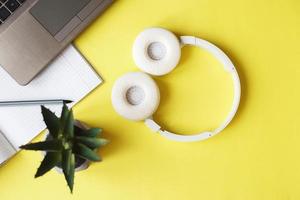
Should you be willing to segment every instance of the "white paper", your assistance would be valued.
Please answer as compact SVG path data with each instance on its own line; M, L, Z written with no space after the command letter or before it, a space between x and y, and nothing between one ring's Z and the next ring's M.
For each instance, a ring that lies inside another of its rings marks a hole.
M0 67L0 101L19 100L36 100L59 99L64 99L73 100L74 104L78 102L99 85L102 81L99 76L95 73L91 67L82 56L71 44L65 51L36 78L27 86L20 86ZM15 149L22 145L27 143L40 133L45 127L41 113L41 109L39 105L35 106L18 106L0 107L0 129ZM61 110L61 105L45 105L57 114L60 114ZM0 153L4 148L0 147Z

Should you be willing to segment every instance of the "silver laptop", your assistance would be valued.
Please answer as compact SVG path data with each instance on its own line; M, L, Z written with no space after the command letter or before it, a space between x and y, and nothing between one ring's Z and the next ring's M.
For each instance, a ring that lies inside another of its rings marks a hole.
M85 28L100 14L111 4L113 0L0 0L0 65L21 85L26 85L43 69Z

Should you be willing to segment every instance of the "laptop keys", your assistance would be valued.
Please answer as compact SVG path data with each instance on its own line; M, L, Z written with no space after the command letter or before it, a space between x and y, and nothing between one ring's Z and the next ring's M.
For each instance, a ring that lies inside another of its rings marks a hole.
M0 8L0 19L1 21L5 21L11 14L7 8L3 6Z
M5 4L6 7L12 12L13 12L21 5L15 0L8 0Z
M26 0L0 0L0 25L11 15L24 3L25 3Z

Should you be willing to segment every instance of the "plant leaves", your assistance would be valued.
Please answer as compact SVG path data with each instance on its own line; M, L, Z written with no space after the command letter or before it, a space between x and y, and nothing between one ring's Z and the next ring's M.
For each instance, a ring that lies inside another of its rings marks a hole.
M102 131L102 129L100 128L92 128L88 130L83 132L82 136L93 137L97 137Z
M61 125L61 129L64 130L65 124L68 118L69 114L69 110L66 104L64 102L62 109L60 121Z
M75 171L75 155L73 154L71 155L70 166L69 173L67 177L65 177L68 184L69 188L72 194L73 192L74 181Z
M66 138L72 138L74 135L74 120L73 111L71 111L73 110L69 111L69 113L66 119L64 127L64 131L63 133Z
M94 138L98 136L102 133L102 129L100 128L92 128L88 130L85 130L76 126L73 127L75 127L74 130L76 136L90 137Z
M42 176L58 164L61 160L61 156L60 152L48 152L45 156L35 175L35 178Z
M75 156L76 155L72 154L72 150L65 150L64 152L63 150L62 161L62 167L65 178L72 194L73 191L74 178L75 168Z
M63 146L62 147L62 142L59 140L53 139L55 140L51 140L42 142L32 143L25 145L20 146L21 149L29 150L33 150L38 151L38 150L43 151L52 152L56 152L61 150Z
M71 161L72 151L71 149L67 149L69 150L64 150L62 153L62 167L63 171L65 174L69 174Z
M74 149L74 153L78 156L91 161L101 161L101 159L97 154L97 153L92 150L85 145L79 143L75 145Z
M100 138L96 138L84 137L76 137L76 140L81 143L92 149L99 148L101 146L103 146L107 144L108 142L108 140Z
M46 125L50 133L53 138L57 138L59 132L60 126L60 122L58 118L55 114L45 107L43 106L41 106L42 114Z

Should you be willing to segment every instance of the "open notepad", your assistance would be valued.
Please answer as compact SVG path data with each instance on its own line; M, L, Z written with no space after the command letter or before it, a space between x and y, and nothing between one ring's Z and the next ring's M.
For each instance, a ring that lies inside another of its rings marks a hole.
M102 82L101 78L96 74L88 63L76 49L71 45L59 56L37 77L27 86L20 86L0 67L0 101L19 100L32 100L37 99L41 100L46 99L64 99L73 100L74 102L72 106L82 99ZM0 107L0 164L4 162L18 151L18 147L29 142L43 130L46 128L41 114L41 109L39 105L35 106L31 105L32 106L16 106ZM46 105L59 116L61 111L61 105Z

